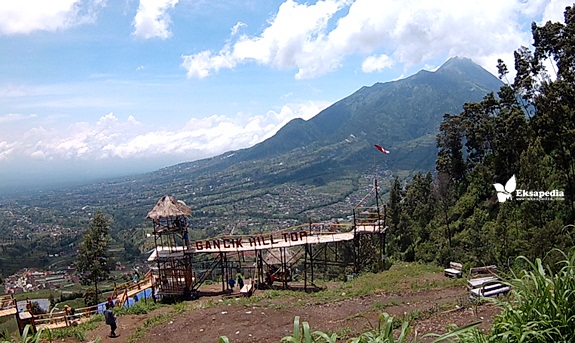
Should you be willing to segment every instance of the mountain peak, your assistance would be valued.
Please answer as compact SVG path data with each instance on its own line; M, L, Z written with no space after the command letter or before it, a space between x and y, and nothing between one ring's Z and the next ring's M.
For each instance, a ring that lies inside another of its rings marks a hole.
M479 72L491 74L473 61L469 58L461 57L455 57L450 58L436 71L440 73L449 72L454 72L458 74L475 73Z
M452 57L445 62L439 69L446 68L448 68L456 66L478 66L472 59L464 57L454 56L456 57Z
M477 64L472 59L461 57L452 57L443 64L443 65L434 73L443 77L452 78L465 79L473 84L478 85L483 84L485 90L490 90L499 89L501 82L496 76Z

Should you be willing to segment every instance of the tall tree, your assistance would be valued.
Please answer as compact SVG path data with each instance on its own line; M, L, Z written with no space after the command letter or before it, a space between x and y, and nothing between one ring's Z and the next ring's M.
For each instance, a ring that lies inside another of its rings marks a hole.
M547 256L550 249L556 247L563 248L572 244L569 228L575 219L575 5L565 8L565 24L549 22L542 26L533 23L534 52L523 46L514 53L516 76L512 84L507 80L508 68L500 59L497 66L501 78L508 82L495 94L488 94L481 102L464 104L462 114L445 114L437 138L438 154L436 164L437 175L432 188L435 202L431 203L434 210L433 216L429 215L428 208L417 199L426 199L426 191L421 178L414 178L406 187L401 203L401 213L409 215L399 217L398 232L414 233L419 237L428 237L421 234L430 233L427 242L424 238L416 245L422 258L446 263L453 256L465 262L505 264L511 256L525 255L531 258ZM559 197L554 201L537 201L512 198L500 203L492 184L508 181L515 174L519 182L519 189L531 191L564 191L564 201ZM552 76L545 70L548 65L552 66ZM427 221L425 228L418 232Z
M444 114L443 121L440 125L440 131L436 138L438 150L438 156L436 162L436 168L439 173L444 173L457 183L463 180L465 176L465 164L463 158L463 136L462 119L460 115Z
M98 211L94 216L88 228L83 237L83 241L80 244L77 256L76 268L76 272L79 277L82 284L94 286L97 300L98 288L98 283L106 278L109 274L111 269L109 255L109 243L110 239L109 232L109 222L102 212Z
M495 112L498 106L498 102L493 93L489 93L480 103L468 103L464 104L464 111L460 114L462 121L462 129L464 130L466 154L466 160L468 169L473 169L477 164L482 162L487 155L493 153L493 141L495 134Z
M517 79L524 80L531 80L538 85L537 92L532 92L530 100L536 104L537 112L533 119L533 128L542 139L543 148L554 160L563 175L565 192L570 212L566 219L567 223L575 221L575 6L570 6L565 8L564 17L565 23L558 23L548 22L542 26L532 25L535 50L533 54L526 53L515 57L528 67L518 71ZM543 66L544 62L550 62L556 75L554 80L548 77L546 71Z
M450 177L447 173L440 172L435 179L432 188L432 193L435 198L439 211L438 216L442 217L444 221L444 225L446 226L446 233L448 245L450 248L452 245L452 231L450 227L450 221L449 210L453 205L456 199L455 197L455 193L452 179Z
M398 177L396 177L392 185L390 192L389 200L386 212L386 224L389 228L390 237L389 242L389 246L388 253L393 254L399 254L400 249L399 248L398 238L400 230L400 226L402 218L402 204L403 192L401 184Z
M387 224L389 225L392 231L396 230L396 229L399 224L401 211L402 191L400 182L398 178L396 177L392 186L390 193L388 212L389 220Z

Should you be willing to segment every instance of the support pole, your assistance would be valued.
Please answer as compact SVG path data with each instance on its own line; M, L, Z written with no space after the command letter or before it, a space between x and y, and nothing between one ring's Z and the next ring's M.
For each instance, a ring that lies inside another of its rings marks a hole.
M381 217L379 200L378 183L377 178L375 178L374 183L376 203L377 217L377 224L379 240L380 250L380 259L379 257L378 262L379 272L383 271L384 267L385 252L384 249L384 239L383 237Z
M354 207L353 214L353 221L354 219L353 228L353 233L354 231L353 240L353 248L352 250L353 252L354 274L357 274L359 270L358 252L359 248L359 238L357 232L357 215L356 210Z
M314 246L310 245L310 269L311 279L311 283L315 288L314 277L314 262L313 251L313 247Z
M283 288L286 289L288 288L288 284L287 277L288 273L287 270L288 266L287 265L286 248L280 248L280 260L282 265L283 273L282 280L283 278Z
M328 267L327 263L328 255L328 248L327 244L323 244L324 246L324 272L323 277L325 278L329 278Z
M225 292L226 288L227 279L225 273L226 275L226 270L225 266L226 266L225 256L224 254L220 252L221 269L222 281L222 292Z
M387 207L388 206L384 205L383 210L383 224L382 243L382 262L385 262L386 257L387 259L386 252L386 244L387 226L386 221L387 217L386 213Z
M309 245L307 242L304 247L304 291L307 292L307 259L309 251Z
M257 250L256 253L256 261L257 275L258 285L262 285L263 283L263 263L262 252L261 250Z

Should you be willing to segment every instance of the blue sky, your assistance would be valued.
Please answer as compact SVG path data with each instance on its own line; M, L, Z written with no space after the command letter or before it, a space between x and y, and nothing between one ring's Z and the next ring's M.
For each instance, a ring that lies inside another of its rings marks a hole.
M563 20L563 11L570 1L516 0L493 1L383 0L327 0L321 1L235 0L20 0L0 2L0 188L65 180L87 180L95 177L143 172L251 146L271 136L291 119L298 117L308 119L324 108L364 86L403 78L423 69L433 70L452 56L468 57L495 74L496 60L502 58L512 70L514 49L531 44L530 23Z

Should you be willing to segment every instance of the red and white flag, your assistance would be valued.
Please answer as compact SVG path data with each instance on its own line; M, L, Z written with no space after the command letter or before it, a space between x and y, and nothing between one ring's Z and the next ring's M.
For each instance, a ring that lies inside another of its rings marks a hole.
M376 144L377 145L374 145L376 149L377 149L381 152L385 154L389 154L391 152L387 150L386 150L382 147L381 146Z

